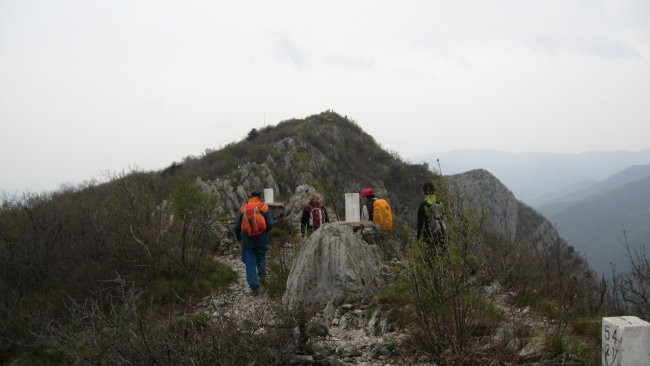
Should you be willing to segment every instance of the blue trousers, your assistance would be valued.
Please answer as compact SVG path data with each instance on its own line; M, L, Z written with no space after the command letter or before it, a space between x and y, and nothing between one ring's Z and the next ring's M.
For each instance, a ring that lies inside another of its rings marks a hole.
M245 264L246 274L246 279L248 284L251 289L259 288L258 276L266 277L266 253L268 249L268 232L255 237L248 237L242 234L242 260Z

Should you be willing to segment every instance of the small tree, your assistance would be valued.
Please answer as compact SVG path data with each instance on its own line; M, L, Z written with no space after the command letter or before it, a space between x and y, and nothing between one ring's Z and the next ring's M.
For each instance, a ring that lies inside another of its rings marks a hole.
M431 246L423 241L411 242L407 251L404 270L400 279L411 289L411 300L414 304L420 336L420 340L426 350L442 359L444 349L452 349L456 355L462 354L476 330L485 319L488 301L482 293L481 285L485 282L480 271L481 263L475 255L476 248L482 239L481 226L486 216L477 213L475 209L464 207L464 198L459 190L450 195L443 180L439 192L446 207L446 221L447 225L446 248L439 246Z
M174 219L174 224L181 226L181 264L185 269L187 266L187 252L189 248L205 249L211 236L209 227L216 205L216 197L209 193L201 191L199 187L189 179L182 178L177 181L171 196L171 200L173 205Z
M255 128L254 128L249 131L249 132L246 139L247 141L251 141L255 139L255 138L259 136L259 131Z

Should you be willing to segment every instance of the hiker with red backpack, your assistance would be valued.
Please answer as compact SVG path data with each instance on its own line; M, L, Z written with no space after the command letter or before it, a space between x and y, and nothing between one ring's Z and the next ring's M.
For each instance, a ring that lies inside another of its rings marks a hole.
M269 208L261 199L262 195L260 191L253 191L247 202L241 206L234 227L234 232L236 237L242 244L242 260L245 264L246 272L246 279L253 296L257 296L259 292L259 285L265 283L266 273L266 255L269 245L269 233L270 229L273 224L273 220L269 212Z
M387 200L375 197L374 191L370 188L365 188L362 192L363 207L361 213L361 220L366 220L371 221L375 224L380 227L382 231L392 231L392 210Z
M304 236L306 232L308 234L316 230L320 227L325 223L329 222L328 214L324 206L320 202L318 196L314 194L310 198L310 200L303 210L301 221L301 232Z

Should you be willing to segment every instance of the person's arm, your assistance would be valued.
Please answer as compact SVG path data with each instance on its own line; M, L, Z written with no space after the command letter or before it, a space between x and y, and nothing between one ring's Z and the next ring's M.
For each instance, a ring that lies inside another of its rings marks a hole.
M300 225L301 233L303 233L304 234L306 229L307 229L309 221L309 217L310 213L308 207L304 207L301 219L301 227Z
M234 225L233 226L233 231L235 235L237 240L240 241L242 240L241 233L241 227L243 215L240 211L237 217L237 219Z
M416 236L417 240L422 239L422 232L426 224L425 203L423 202L419 205L417 213L417 232Z
M262 211L262 214L266 221L267 226L266 231L266 232L270 231L271 228L274 224L273 218L268 210L266 211Z
M368 220L375 222L374 221L374 204L377 198L373 198L367 201L365 206L367 207L368 216Z
M323 205L322 208L324 216L324 222L329 222L329 216L327 211L325 207Z
M365 203L362 207L361 212L361 220L369 220L369 216L368 209L366 204Z

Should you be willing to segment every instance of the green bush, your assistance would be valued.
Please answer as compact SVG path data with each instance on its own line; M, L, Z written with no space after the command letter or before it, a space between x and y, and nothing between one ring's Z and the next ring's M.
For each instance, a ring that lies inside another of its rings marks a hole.
M416 338L423 349L437 357L439 361L444 361L443 353L448 351L461 356L475 336L486 327L493 327L500 315L489 299L484 296L482 286L491 279L481 269L483 264L478 259L476 252L482 240L480 227L484 217L477 214L475 210L464 206L461 192L450 194L444 184L438 184L440 199L445 202L447 230L445 241L446 247L433 247L422 241L411 241L407 247L404 267L398 273L399 286L392 289L399 292L387 298L399 299L401 295L411 303L406 309L412 308L415 320ZM408 288L408 293L402 290Z
M552 336L547 340L547 350L553 355L561 355L567 351L567 347L564 336L560 334L556 334Z
M148 296L151 300L152 304L182 304L188 301L187 299L193 299L194 302L199 301L205 296L218 294L227 290L229 285L236 282L238 278L238 273L226 265L213 261L208 258L204 263L201 271L190 276L178 277L168 279L164 278L155 280L148 285Z
M63 350L50 348L36 348L33 352L26 354L20 359L19 364L26 366L53 366L62 364L65 359L65 353Z
M582 318L574 319L570 324L575 334L588 337L600 343L602 335L602 317L596 317L594 318Z
M286 284L293 261L298 254L301 247L301 243L298 239L298 233L295 226L283 220L281 220L274 225L270 233L270 248L268 254L268 278L267 287L269 296L273 298L280 298L286 289Z

